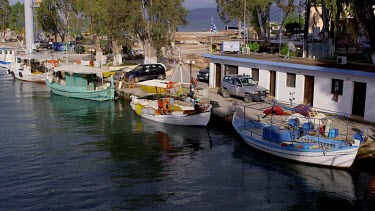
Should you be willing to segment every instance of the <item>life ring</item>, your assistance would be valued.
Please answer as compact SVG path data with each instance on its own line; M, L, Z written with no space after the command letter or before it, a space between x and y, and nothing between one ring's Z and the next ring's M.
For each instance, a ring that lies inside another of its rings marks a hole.
M171 81L167 83L166 88L169 89L173 88L173 81L172 83Z
M22 79L23 76L21 72L19 72L19 75Z
M163 110L166 111L171 111L172 109L172 105L168 99L164 99L163 102Z

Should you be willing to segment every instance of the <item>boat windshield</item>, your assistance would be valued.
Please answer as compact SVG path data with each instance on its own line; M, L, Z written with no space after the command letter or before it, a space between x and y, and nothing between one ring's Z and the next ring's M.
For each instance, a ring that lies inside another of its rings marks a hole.
M257 84L257 82L253 80L251 79L253 78L242 78L241 81L243 86L256 86Z
M138 66L136 67L129 72L136 72L142 69L144 67L140 66Z

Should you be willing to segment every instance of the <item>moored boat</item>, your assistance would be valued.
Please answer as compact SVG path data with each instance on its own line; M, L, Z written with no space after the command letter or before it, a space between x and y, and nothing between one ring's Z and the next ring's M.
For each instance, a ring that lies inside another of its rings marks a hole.
M278 122L273 118L272 113L273 106L270 110L264 117L266 117L271 114L269 119L257 118L248 117L247 111L254 109L249 106L237 107L232 122L233 127L248 145L257 149L276 156L304 163L335 167L347 168L351 166L357 154L360 144L366 141L366 136L362 132L354 134L353 140L348 140L348 134L338 134L338 129L332 127L332 125L324 125L324 120L317 120L312 117L308 117L306 122L302 124L298 118L291 118L286 122ZM322 128L329 127L328 133Z
M13 48L4 47L0 48L0 68L8 68L9 65L15 61L16 50Z
M165 80L152 79L154 80L149 80L137 83L141 90L147 93L166 93L167 89L168 90L180 84L177 82L173 82Z
M50 70L54 65L55 60L51 60L51 56L47 55L39 54L28 54L16 56L16 59L15 63L11 63L8 67L8 73L12 75L16 79L29 82L45 83L46 76L51 73Z
M140 116L147 119L157 122L176 125L201 126L206 126L210 119L212 106L209 104L193 104L187 105L183 102L167 97L156 100L140 99L135 96L131 96L131 100L130 104L133 110Z
M92 100L99 101L111 100L115 99L115 91L113 79L114 72L105 69L85 66L70 64L63 64L54 68L53 69L53 74L49 76L45 79L47 86L51 89L52 93L63 96L68 97Z

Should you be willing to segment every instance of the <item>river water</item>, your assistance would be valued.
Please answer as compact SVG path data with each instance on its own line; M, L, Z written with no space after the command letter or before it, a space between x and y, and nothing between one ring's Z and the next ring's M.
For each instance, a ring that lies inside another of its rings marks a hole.
M126 209L149 210L214 210L370 210L375 208L375 172L357 164L348 171L303 165L279 159L254 150L246 145L232 130L230 125L226 125L213 118L207 128L183 127L158 124L139 118L130 108L127 101L97 102L66 98L50 94L46 85L16 81L7 77L4 70L0 70L0 194L0 210L121 210ZM374 188L370 188L373 180Z

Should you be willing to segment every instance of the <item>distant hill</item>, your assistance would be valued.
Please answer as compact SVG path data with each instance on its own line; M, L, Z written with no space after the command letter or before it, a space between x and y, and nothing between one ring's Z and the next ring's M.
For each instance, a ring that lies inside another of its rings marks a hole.
M192 9L187 17L188 25L184 27L178 27L179 31L184 32L204 31L202 30L206 29L206 31L210 31L211 16L213 16L214 23L218 29L219 31L223 30L225 25L228 25L237 26L237 22L233 22L226 24L221 21L218 15L217 10L216 8L200 8L198 9ZM275 21L276 22L280 21L280 8L276 7L277 6L272 6L270 11L271 17L271 21Z
M217 13L217 12L216 8L200 8L198 9L194 9L189 11L189 15L187 17L188 25L184 27L179 27L179 31L186 32L199 31L203 31L205 28L207 32L208 30L209 32L211 21L211 16L213 17L213 21L216 26L219 30L223 30L225 25L220 19Z

